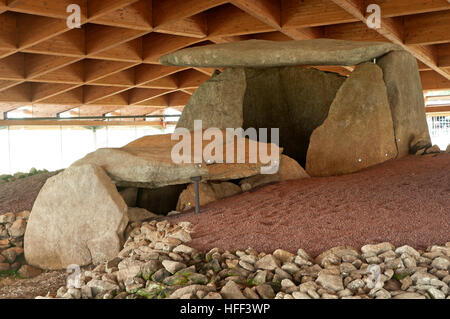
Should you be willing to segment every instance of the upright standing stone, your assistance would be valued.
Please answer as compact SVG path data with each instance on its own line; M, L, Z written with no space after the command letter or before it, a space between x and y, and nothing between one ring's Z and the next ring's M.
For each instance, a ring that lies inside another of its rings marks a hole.
M111 180L100 167L88 164L69 168L46 181L35 202L30 216L24 239L25 258L29 264L44 269L62 269L72 264L81 266L113 259L120 251L123 239L123 232L128 222L127 207Z
M396 157L397 151L394 139L394 132L391 113L387 96L387 92L380 67L371 63L364 63L357 66L353 72L340 88L330 108L327 120L312 133L306 160L306 171L311 176L324 176L345 174L355 172L360 170Z
M205 129L211 127L223 129L228 128L237 128L242 126L243 120L243 112L242 108L244 96L246 89L245 73L243 69L236 69L230 68L219 74L215 73L209 80L204 83L197 89L188 102L176 127L186 128L190 130L194 130L194 120L202 120L202 127Z
M414 154L419 150L431 146L431 141L426 120L425 107L421 81L416 59L409 53L405 51L393 51L380 58L377 63L383 69L383 76L387 87L387 91L393 120L394 130L398 151L398 157L404 157L410 153Z

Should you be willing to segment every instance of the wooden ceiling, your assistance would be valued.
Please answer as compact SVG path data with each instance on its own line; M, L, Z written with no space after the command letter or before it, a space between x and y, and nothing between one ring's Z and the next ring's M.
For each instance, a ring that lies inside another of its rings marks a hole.
M444 0L191 0L0 0L0 120L4 113L20 107L33 105L33 117L51 117L74 108L80 116L97 116L109 113L116 115L144 115L169 107L181 109L199 85L212 75L213 69L169 67L158 64L159 56L190 46L253 39L284 41L316 38L320 37L361 41L389 41L401 45L418 59L424 90L450 89L450 2ZM366 7L372 3L380 5L382 17L381 29L371 29L366 26ZM67 24L67 8L71 3L81 6L81 28L70 29ZM350 70L338 67L321 68L347 74Z

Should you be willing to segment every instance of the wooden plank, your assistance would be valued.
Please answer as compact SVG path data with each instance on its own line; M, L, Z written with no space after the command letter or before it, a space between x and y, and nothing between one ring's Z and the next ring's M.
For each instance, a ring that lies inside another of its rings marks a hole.
M158 60L161 56L175 51L191 45L201 41L201 39L181 36L169 35L162 34L156 33L152 33L143 37L143 58L144 62L149 63L159 63Z
M404 17L404 42L407 44L434 44L450 42L450 10L444 11L408 16Z
M83 85L84 93L84 104L90 104L102 99L112 96L127 90L130 88L128 87L123 87L103 86L99 86L85 85L84 87Z
M6 50L15 50L17 47L16 22L17 23L15 14L9 12L5 12L7 13L0 14L0 48Z
M231 36L267 32L276 31L277 29L265 23L234 6L230 5L225 5L208 11L207 16L209 35L211 37Z
M159 89L152 89L136 88L131 90L130 91L129 100L129 104L131 105L141 103L148 100L173 92L173 90Z
M84 68L85 72L84 76L87 83L101 79L130 68L131 68L137 64L135 63L122 62L102 60L86 59L82 62L84 62Z
M196 38L206 38L208 30L206 14L204 13L199 13L199 14L169 23L164 24L154 29L156 32Z
M130 87L134 87L135 83L135 70L134 68L130 68L123 71L119 72L89 83L91 85L114 86L120 86L124 87L126 86Z
M25 73L27 79L31 79L34 77L39 76L78 61L81 59L77 58L61 56L53 56L37 54L25 54Z
M418 59L443 76L448 79L450 79L450 71L445 69L439 68L437 65L437 52L432 48L420 45L413 46L404 44L403 42L401 20L393 18L384 18L381 22L381 28L375 30L386 38L392 42L401 46L412 54ZM367 22L365 15L365 10L363 1L353 0L331 0L335 3L361 21L365 23Z
M142 64L136 67L136 85L138 86L145 85L149 82L162 78L166 76L188 69L184 67L176 67L157 65Z
M5 102L19 103L23 102L27 102L27 103L31 102L31 88L29 83L24 83L2 91L0 91L0 101Z
M118 45L135 39L147 33L146 31L121 28L99 25L92 24L88 24L86 30L86 47L88 55L95 54L109 49Z
M24 54L20 53L16 53L0 60L0 79L13 80L21 80L25 79Z
M117 45L107 50L92 54L89 55L90 58L108 60L126 62L133 62L142 63L142 37Z
M37 83L31 83L31 99L33 103L39 102L49 98L71 90L80 85L66 84L44 83Z
M84 27L79 29L73 29L56 36L55 36L48 40L39 43L21 51L31 53L45 54L50 55L60 55L78 57L84 57L86 52L85 47L85 32Z
M210 79L210 76L204 74L200 72L193 69L183 71L176 74L178 78L179 88L182 89L187 89L196 88L206 81Z
M424 72L420 72L423 90L450 90L450 80L449 80L437 73L433 71L422 71Z
M152 0L140 0L136 2L124 7L122 7L114 11L104 14L100 17L96 18L90 20L91 23L101 24L132 29L148 31L152 30Z
M150 106L163 108L164 107L168 107L169 105L169 94L165 94L167 95L160 96L137 104L136 105Z
M174 75L169 75L165 77L161 78L148 82L144 85L139 86L145 88L149 88L166 89L173 90L178 88L178 80L175 73Z
M78 61L80 62L73 63L66 66L42 75L37 76L32 79L29 79L29 81L43 82L52 83L75 84L84 84L84 65L83 61Z
M450 44L442 44L437 46L438 58L438 63L439 67L447 68L450 67Z
M330 26L327 26L323 28L325 38L329 38L333 39L353 41L368 41L385 42L389 42L386 38L379 33L373 29L368 28L364 23L360 22L356 22L352 23L348 23Z
M450 113L450 106L441 106L439 107L426 107L426 113Z
M282 0L281 5L282 27L285 29L331 25L358 21L359 20L334 3L327 0L305 0L301 1L295 0Z
M81 9L81 19L82 23L86 23L86 0L60 0L56 1L40 0L14 1L8 0L8 10L32 15L36 15L66 20L69 15L70 14L66 12L69 5L74 4L79 5Z
M223 4L229 2L226 0L153 0L153 9L154 25L155 29L165 24L166 24L181 20L185 18L190 17L207 10Z
M99 17L105 15L114 11L130 5L138 1L139 0L88 0L88 6L87 10L89 19L91 20Z
M377 0L375 3L381 7L382 17L389 17L409 15L430 12L446 10L450 10L450 3L445 0L394 0L396 1L388 0Z
M231 0L230 3L237 7L243 11L248 13L259 20L272 27L276 29L280 29L281 25L281 5L279 0Z
M168 93L169 99L169 105L167 106L172 107L185 106L190 98L192 96L190 95L180 91L179 91L169 94Z

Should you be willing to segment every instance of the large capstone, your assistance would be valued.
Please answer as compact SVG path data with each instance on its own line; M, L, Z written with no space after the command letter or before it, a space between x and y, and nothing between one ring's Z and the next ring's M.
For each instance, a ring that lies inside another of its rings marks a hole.
M283 42L260 40L252 40L202 46L184 49L162 56L159 60L163 65L197 67L212 67L216 68L229 67L252 67L262 68L282 66L315 65L356 65L373 59L395 50L403 50L399 45L383 42L359 42L329 39L316 39L312 40L288 41Z
M383 72L384 82L386 83L388 96L391 109L395 136L398 149L398 157L404 157L410 153L415 154L418 150L427 148L431 146L431 142L426 119L425 106L420 76L416 59L409 53L405 51L395 51L389 53L378 60L377 64L382 68Z
M88 164L69 168L55 176L48 179L39 194L34 204L28 223L24 240L25 258L29 264L44 269L64 269L70 265L75 264L81 266L93 263L97 264L114 258L119 252L123 243L123 232L128 222L127 211L127 206L109 177L100 167Z
M330 108L328 116L322 125L315 129L311 136L306 163L306 172L312 176L323 176L347 174L360 170L396 157L397 153L394 137L393 123L386 89L381 68L372 63L364 63L356 67L354 71L340 88Z

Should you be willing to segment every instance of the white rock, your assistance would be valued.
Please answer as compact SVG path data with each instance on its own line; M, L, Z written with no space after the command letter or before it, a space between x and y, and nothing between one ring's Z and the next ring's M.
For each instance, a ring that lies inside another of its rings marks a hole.
M361 251L365 254L370 254L372 253L376 255L386 252L390 250L394 250L395 247L391 244L387 242L382 243L373 245L366 245L361 248Z
M24 240L25 256L29 264L44 269L64 269L73 263L82 266L92 263L99 263L110 260L117 256L121 248L123 232L128 222L127 211L127 206L109 177L100 167L92 165L83 165L83 166L68 168L61 173L48 179L39 194L34 204L28 223Z
M162 264L166 270L172 274L173 274L180 270L187 267L186 266L184 263L168 260L164 260L163 259Z
M316 282L322 286L323 288L332 290L333 291L339 291L344 289L344 288L341 275L337 275L328 271L329 270L323 270L321 271L320 271L317 280L316 278Z
M220 292L223 297L223 298L228 299L246 299L246 298L242 293L240 289L237 284L233 281L229 280L226 284L221 290Z
M268 254L260 259L255 263L255 267L259 269L270 270L275 270L275 269L280 267L279 261L272 255Z
M293 292L292 295L294 298L295 299L311 299L311 298L307 293L301 292L295 291L297 292Z
M431 266L434 268L442 270L448 270L450 267L450 262L448 258L441 257L437 257L439 258L436 258L432 261Z
M92 293L94 297L102 293L108 292L110 291L119 290L119 286L113 282L100 280L90 280L92 281L88 282L87 286L91 288L92 292Z
M433 287L434 288L429 288L427 291L431 298L434 299L445 299L445 294L441 291L440 290Z
M395 249L395 253L401 255L405 253L417 259L418 258L420 257L420 253L412 247L407 245L403 245L405 246L397 247L399 248Z

